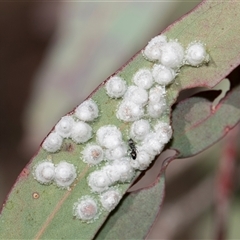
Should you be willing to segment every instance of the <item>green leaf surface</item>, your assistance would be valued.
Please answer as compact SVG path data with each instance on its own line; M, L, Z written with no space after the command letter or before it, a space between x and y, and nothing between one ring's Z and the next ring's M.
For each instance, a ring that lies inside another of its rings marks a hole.
M91 194L87 183L87 178L90 172L94 171L97 167L90 167L81 160L81 155L84 145L78 145L70 140L64 140L62 149L59 153L49 154L41 148L31 161L21 173L4 206L0 216L0 239L14 239L18 238L27 239L92 239L98 230L105 221L109 213L103 210L98 220L90 224L84 223L74 218L72 213L73 205L81 196ZM206 1L201 4L191 13L165 30L164 34L171 38L177 38L185 47L191 42L197 40L205 43L211 58L209 64L198 67L183 66L180 73L176 79L176 83L167 88L167 103L168 107L172 106L181 90L199 86L212 87L219 82L240 63L240 30L239 26L240 18L240 3L235 1ZM195 133L185 131L188 122L193 125L199 122L204 122L203 116L209 116L210 102L197 98L184 102L191 107L193 112L185 122L174 122L174 137L172 148L181 151L181 157L190 155L199 151L200 138L202 143L201 149L209 146L205 138L213 135L216 142L223 134L227 126L231 126L239 120L239 97L235 94L231 101L226 98L226 102L221 104L223 111L232 114L230 123L227 117L223 118L222 124L216 125L217 120L212 121L212 126L209 121L208 132L205 128L199 129L195 127ZM56 164L63 160L73 163L78 168L78 177L69 190L63 190L54 185L44 186L35 181L32 175L32 169L36 163L45 159L51 159ZM105 94L104 84L100 86L90 97L97 102L102 115L91 125L95 133L101 125L114 124L121 130L125 141L129 138L129 123L125 123L116 118L115 112L120 100L111 99ZM153 63L146 61L140 52L130 62L116 73L125 79L129 85L132 84L131 79L134 73L140 68L152 67ZM139 216L135 215L127 221L138 222L141 226L127 225L133 239L144 223L139 223ZM126 206L129 207L130 202L138 199L137 195L129 195ZM218 119L224 115L217 109L212 114ZM152 203L152 208L159 209L161 198L156 202ZM174 114L173 119L180 115L175 115L180 111L187 111L184 107L177 111L183 104L179 106ZM121 184L121 189L124 193L131 184ZM148 228L151 224L150 220L157 216L152 211L149 221ZM169 122L169 116L163 116L160 120ZM140 206L138 211L145 211L145 203ZM115 238L122 239L122 231ZM121 219L125 215L120 210ZM95 137L88 142L95 142ZM203 132L208 133L203 136Z
M174 137L172 142L170 148L178 151L179 153L178 158L183 158L192 156L204 150L213 144L221 138L240 121L240 84L237 84L220 102L214 109L212 102L200 94L196 96L187 99L177 104L176 107L172 113L172 124L174 132ZM211 90L209 93L214 94ZM202 94L208 93L206 92Z
M164 174L160 174L152 186L133 192L127 193L118 206L110 216L100 230L95 239L97 240L106 239L144 239L156 217L160 209L160 206L163 201L164 196L165 192L165 178Z

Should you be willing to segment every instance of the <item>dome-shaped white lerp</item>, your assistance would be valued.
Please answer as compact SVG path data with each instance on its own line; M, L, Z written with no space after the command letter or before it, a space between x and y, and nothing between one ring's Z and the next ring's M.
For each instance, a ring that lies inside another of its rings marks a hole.
M112 161L119 159L127 155L127 148L125 144L123 142L122 144L117 146L114 148L110 149L106 149L105 154L106 159Z
M165 66L171 68L178 68L182 66L184 57L184 50L182 46L179 42L175 41L170 41L161 48L162 50L162 54L160 59L160 63Z
M49 134L46 138L42 144L43 149L47 151L48 152L52 153L56 152L61 149L63 139L62 138L57 132L53 132Z
M149 101L150 103L154 103L165 102L165 97L166 93L165 88L164 86L154 86L156 87L152 87L149 92Z
M138 105L143 106L147 103L148 99L148 92L144 89L137 86L129 86L124 96L124 100L127 101L129 101L137 104Z
M127 88L125 80L118 76L112 76L107 82L105 86L106 86L106 90L109 97L114 98L118 98L123 96Z
M99 164L102 160L103 162L104 153L102 148L98 145L92 144L94 145L90 145L86 146L82 153L83 157L83 161L89 164L90 165L94 165Z
M164 66L160 64L155 64L153 67L152 71L153 77L156 82L161 85L169 85L174 79L176 75L176 72L172 69L168 67Z
M99 112L97 104L91 99L88 99L78 106L75 110L75 114L80 120L85 121L92 121L99 116L98 115Z
M117 182L118 181L119 181L121 173L122 172L116 171L116 168L111 164L107 164L109 165L104 166L101 170L105 172L112 183L113 184Z
M33 173L34 177L39 183L44 184L50 184L53 180L55 176L54 165L52 162L48 161L43 161L35 166L34 169Z
M172 129L170 125L168 123L159 121L154 127L155 131L155 132L158 136L159 137L159 141L164 144L168 143L172 136Z
M209 60L209 56L206 51L205 46L203 43L194 41L196 42L194 42L190 43L185 52L185 60L186 64L188 64L192 66L198 66L205 62L208 62Z
M112 149L122 144L122 135L120 131L116 126L112 125L107 125L99 128L96 134L96 137L99 144L104 147L110 149Z
M149 41L147 45L143 51L143 55L147 60L151 61L155 61L160 59L162 54L162 49L161 51L162 46L163 46L167 43L167 39L165 35L160 35L153 38Z
M72 116L66 116L62 117L58 123L57 123L55 127L55 131L61 136L64 138L66 138L70 137L72 130L73 127L75 123L74 118L73 120Z
M74 124L71 135L71 138L74 142L79 143L83 143L88 141L92 136L92 128L87 123L79 121Z
M65 161L62 161L56 166L55 171L55 181L57 185L58 186L63 188L67 188L72 184L76 177L77 176L75 167L74 166L74 165L69 163Z
M134 74L133 78L133 82L139 87L144 89L148 89L152 86L153 82L153 78L152 73L149 69L144 68L139 70Z
M127 100L122 101L117 110L116 117L117 115L117 118L125 122L128 122L135 121L141 118L144 114L144 110L142 106L126 99Z
M111 211L116 207L120 200L121 199L121 195L119 191L115 189L111 189L105 192L100 195L100 200L102 205L107 211Z
M77 200L79 201L75 203L73 207L73 215L78 219L79 219L84 222L92 222L96 219L97 219L100 213L99 211L97 202L90 196L84 196L81 198Z
M147 107L148 115L153 118L157 118L161 116L166 110L167 109L166 102L164 101L157 103L152 103L150 102Z
M124 158L112 162L111 167L114 168L115 172L116 175L119 176L118 182L128 182L132 179L134 175L134 171L131 165L130 164L130 159L128 157L124 157Z
M144 140L142 144L142 149L151 155L155 156L159 154L160 154L164 147L164 145L161 141L160 143L159 136L155 133L149 133Z
M141 120L135 121L131 126L130 131L130 135L134 140L139 141L143 140L148 133L150 132L150 125L149 121L142 119Z
M92 191L95 192L102 192L108 189L112 182L108 176L105 171L101 170L91 172L88 178L88 184Z
M141 170L145 170L150 164L154 158L155 156L150 154L143 150L140 149L142 148L139 148L137 153L137 157L136 159L131 161L131 166L136 169Z

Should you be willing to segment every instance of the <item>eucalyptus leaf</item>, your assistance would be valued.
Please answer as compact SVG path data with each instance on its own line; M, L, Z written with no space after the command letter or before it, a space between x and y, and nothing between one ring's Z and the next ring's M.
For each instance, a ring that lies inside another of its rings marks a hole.
M98 195L91 192L87 183L89 173L105 165L103 163L96 167L91 167L82 161L81 154L85 144L77 144L66 138L60 152L50 154L41 148L39 150L30 162L23 170L12 189L3 207L0 217L0 239L14 239L18 238L27 239L92 239L106 220L110 212L102 210L99 218L91 223L82 222L74 217L73 212L74 203L81 197L85 195L91 195L97 199ZM196 87L213 87L232 71L240 62L240 30L239 26L240 18L240 3L236 1L227 2L219 1L203 1L200 5L187 15L166 29L163 33L170 39L176 39L186 48L189 43L195 41L200 41L206 45L210 58L209 64L197 67L183 66L180 70L175 83L166 88L167 106L170 110L181 90ZM198 97L194 97L179 104L173 112L173 121L174 133L171 147L179 152L181 157L191 156L208 147L224 135L228 129L235 125L239 120L239 88L235 88L220 103L215 111L211 111L211 102ZM55 165L65 159L77 167L78 174L76 179L69 189L61 189L55 185L42 185L35 180L32 173L35 165L49 158ZM122 132L124 141L128 141L129 136L128 132L130 124L119 120L115 115L120 100L108 98L104 87L105 81L90 96L98 105L101 113L97 120L91 124L94 134L100 126L111 124L117 126ZM132 210L141 212L146 210L144 205L138 204L138 210L129 208L127 218L129 224L116 226L121 233L124 227L131 227L123 231L129 231L133 239L141 235L151 226L162 201L164 186L160 185L158 202L150 199L148 208L153 208L147 221L144 220L140 226L134 226L130 224L133 219L131 219ZM151 68L154 63L147 61L140 52L115 74L125 79L128 84L132 84L132 75L141 68ZM120 220L125 218L124 213L134 200L137 203L141 196L147 197L145 193L153 189L147 189L137 194L130 194L123 203L123 208L119 207ZM118 184L123 194L128 189L131 183ZM111 223L107 223L105 232L100 233L107 237L111 227ZM170 115L166 115L158 119L170 123ZM93 143L96 138L92 138L88 143ZM199 127L190 128L195 125L200 123ZM138 236L138 231L142 228L142 232Z

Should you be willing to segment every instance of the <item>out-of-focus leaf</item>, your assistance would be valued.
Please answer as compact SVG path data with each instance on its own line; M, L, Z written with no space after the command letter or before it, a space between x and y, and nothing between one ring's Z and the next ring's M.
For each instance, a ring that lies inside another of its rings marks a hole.
M97 240L108 239L144 239L156 217L156 216L160 209L160 206L163 201L165 190L165 178L164 174L160 174L152 186L133 192L128 193L122 200L117 208L109 217L103 226L100 230L95 239Z
M172 142L170 148L177 150L181 158L192 156L202 151L210 146L221 138L240 121L240 84L230 90L230 92L220 102L214 109L212 103L212 102L206 98L201 97L202 94L185 100L177 104L172 114L172 124L174 131L174 137Z

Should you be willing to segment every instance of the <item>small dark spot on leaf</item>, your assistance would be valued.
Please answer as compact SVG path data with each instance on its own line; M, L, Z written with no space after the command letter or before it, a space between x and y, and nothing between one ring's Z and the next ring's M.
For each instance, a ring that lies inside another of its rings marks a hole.
M72 152L74 151L74 145L71 143L65 143L63 146L63 151Z
M33 199L38 199L40 197L39 193L35 192L32 194Z

